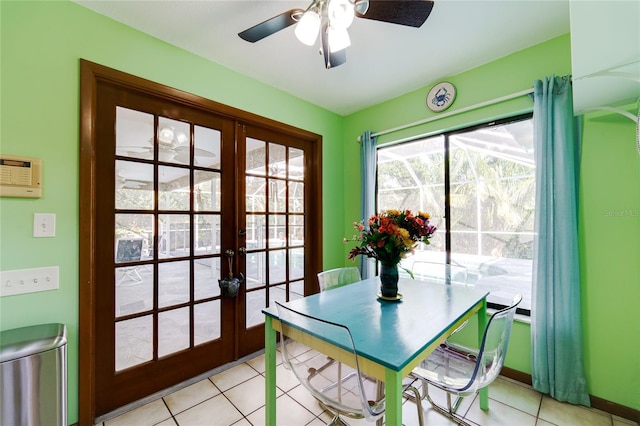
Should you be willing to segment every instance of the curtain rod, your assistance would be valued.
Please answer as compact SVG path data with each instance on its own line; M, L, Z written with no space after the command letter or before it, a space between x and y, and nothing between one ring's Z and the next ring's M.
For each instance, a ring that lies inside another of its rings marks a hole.
M486 101L466 107L434 116L393 128L376 132L371 134L371 137L374 137L413 127L433 121L437 120L484 107L520 97L533 93L533 88L532 88ZM357 140L360 142L360 135Z

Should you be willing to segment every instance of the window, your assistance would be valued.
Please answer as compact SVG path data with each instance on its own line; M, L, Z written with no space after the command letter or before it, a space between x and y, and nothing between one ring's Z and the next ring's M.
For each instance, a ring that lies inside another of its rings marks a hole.
M518 313L530 315L535 199L535 168L533 146L533 122L530 114L509 119L378 148L378 182L377 198L378 210L398 208L429 212L432 217L431 221L438 229L429 246L420 245L413 255L403 260L402 266L411 270L416 278L425 277L442 280L452 284L471 286L490 290L489 307L509 306L513 293L522 293L524 298Z

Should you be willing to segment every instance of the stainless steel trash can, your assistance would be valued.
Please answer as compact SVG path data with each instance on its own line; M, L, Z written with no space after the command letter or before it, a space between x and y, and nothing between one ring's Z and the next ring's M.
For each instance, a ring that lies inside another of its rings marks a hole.
M66 327L62 324L53 323L0 331L0 426L51 426L67 426L67 380Z

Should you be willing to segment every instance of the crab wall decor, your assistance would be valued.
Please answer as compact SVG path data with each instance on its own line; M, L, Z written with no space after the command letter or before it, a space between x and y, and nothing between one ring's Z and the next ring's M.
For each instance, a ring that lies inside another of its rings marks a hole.
M427 107L434 112L440 112L445 110L451 106L455 99L456 95L456 89L450 82L440 82L433 86L428 93L426 100Z

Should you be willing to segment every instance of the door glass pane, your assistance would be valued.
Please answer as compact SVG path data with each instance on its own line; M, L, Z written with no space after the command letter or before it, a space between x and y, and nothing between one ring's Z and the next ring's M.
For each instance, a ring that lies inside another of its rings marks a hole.
M302 278L304 277L304 248L298 248L294 249L289 249L289 278L290 280Z
M199 300L207 298L219 296L220 292L218 281L220 278L220 258L199 258L194 260L194 299Z
M189 348L190 331L189 308L186 307L162 312L158 316L158 357L162 357L178 351Z
M263 290L255 290L246 293L246 328L265 323L264 322L264 314L260 311L266 307L266 290L262 289Z
M158 221L159 231L158 236L159 240L158 245L158 250L159 258L181 257L190 255L190 220L189 215L164 214L158 216Z
M220 154L221 132L218 130L208 128L196 125L194 128L194 138L195 150L194 165L199 167L220 168Z
M162 162L183 164L187 165L190 164L190 127L189 123L179 121L160 116L158 123L158 132L157 136L158 144L158 159Z
M220 253L221 233L220 223L221 219L219 214L206 215L200 214L198 215L194 215L194 229L195 235L194 248L196 256L208 254L215 254Z
M154 115L121 107L116 107L116 155L125 157L138 158L149 160L153 160L153 153Z
M153 165L128 161L117 160L115 166L116 179L115 184L116 191L115 196L115 209L146 210L153 209L154 205L153 191L154 182Z
M246 288L249 289L266 285L265 279L266 277L266 265L265 261L266 257L266 252L257 252L255 253L247 253L246 258Z
M289 246L298 246L304 244L304 216L296 215L289 215Z
M194 209L197 211L220 211L220 185L221 181L219 172L208 172L199 170L194 172Z
M153 265L142 265L140 266L116 268L115 297L116 295L115 316L119 317L150 310L153 308Z
M304 297L304 281L295 281L290 284L290 287L289 300L295 300Z
M116 263L133 261L146 260L153 258L153 240L154 236L153 227L153 214L115 214L115 235L116 239L115 243Z
M286 150L285 146L275 144L271 143L269 146L269 163L268 168L269 172L269 176L282 177L286 177Z
M282 303L286 302L286 285L279 285L277 286L270 287L269 296L269 306L274 306L276 301Z
M151 315L141 317L115 323L115 350L116 354L115 365L116 372L128 368L152 360L153 354L153 323Z
M257 140L250 138L246 138L246 172L256 175L265 175L265 166L266 162L265 149L266 145L264 141Z
M246 217L246 241L248 249L265 248L266 246L266 215L256 215L248 214Z
M304 183L300 182L288 182L289 194L289 212L296 213L303 212L304 208Z
M286 236L286 216L282 215L269 215L269 248L284 247L287 245Z
M190 285L190 270L189 261L179 261L175 262L160 263L158 266L158 306L161 308L187 302L190 300Z
M286 275L286 250L277 250L275 251L271 251L268 253L269 263L269 283L279 283L285 281Z
M295 180L302 180L304 176L304 153L302 150L294 148L289 148L289 152L288 173L289 178Z
M196 345L207 342L212 341L221 337L221 311L220 300L214 300L214 301L198 304L194 306L194 344Z
M189 169L164 166L159 166L158 170L159 186L158 201L160 210L177 210L182 211L189 210L190 186L190 176Z
M286 212L286 188L287 186L286 181L270 179L269 182L269 212Z
M246 178L246 212L262 212L266 211L266 179L248 176Z

